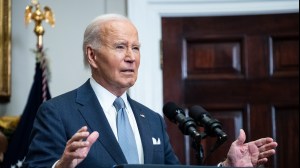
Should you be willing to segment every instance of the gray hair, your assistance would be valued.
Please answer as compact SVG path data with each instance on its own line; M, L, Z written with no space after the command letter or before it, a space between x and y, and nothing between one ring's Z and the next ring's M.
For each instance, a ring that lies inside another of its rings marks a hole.
M128 18L122 15L118 14L103 14L105 15L101 15L92 20L90 24L86 27L86 29L84 33L83 43L82 48L83 48L84 64L87 68L88 67L88 63L86 54L86 47L87 45L91 45L93 49L96 49L100 47L101 43L101 37L100 39L101 33L101 29L104 23L108 21L119 20L129 20Z

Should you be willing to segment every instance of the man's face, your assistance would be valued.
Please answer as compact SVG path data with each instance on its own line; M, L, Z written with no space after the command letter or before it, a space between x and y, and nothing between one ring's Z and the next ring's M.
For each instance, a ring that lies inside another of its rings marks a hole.
M96 81L111 92L119 96L125 92L129 88L133 85L137 79L139 65L140 63L140 44L138 38L138 34L136 28L128 21L111 21L104 24L101 31L101 46L99 50L95 51L94 62L90 65L92 65L92 74Z

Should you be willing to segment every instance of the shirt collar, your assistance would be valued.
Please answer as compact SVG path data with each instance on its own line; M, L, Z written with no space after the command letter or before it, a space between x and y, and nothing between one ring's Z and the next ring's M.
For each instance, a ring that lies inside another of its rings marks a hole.
M92 76L90 79L90 82L91 86L95 93L100 104L104 111L108 111L111 106L113 106L113 103L117 97L106 89L96 82L95 79L94 80ZM121 97L125 103L125 107L128 107L129 103L128 102L126 91Z

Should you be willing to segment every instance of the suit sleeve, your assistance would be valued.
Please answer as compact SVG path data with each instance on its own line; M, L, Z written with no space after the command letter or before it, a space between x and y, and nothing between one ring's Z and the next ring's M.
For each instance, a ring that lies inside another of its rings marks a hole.
M28 153L25 160L25 167L52 167L55 162L60 158L64 150L67 139L66 135L64 133L64 128L60 117L57 109L46 102L41 105L39 109L35 120L33 126L30 138L31 143L30 144Z

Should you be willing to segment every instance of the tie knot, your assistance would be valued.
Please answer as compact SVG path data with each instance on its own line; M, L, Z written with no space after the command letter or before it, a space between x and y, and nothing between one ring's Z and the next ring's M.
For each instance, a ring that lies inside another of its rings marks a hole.
M117 112L121 109L125 107L125 104L122 98L121 97L117 97L119 98L116 98L113 104L117 111Z

